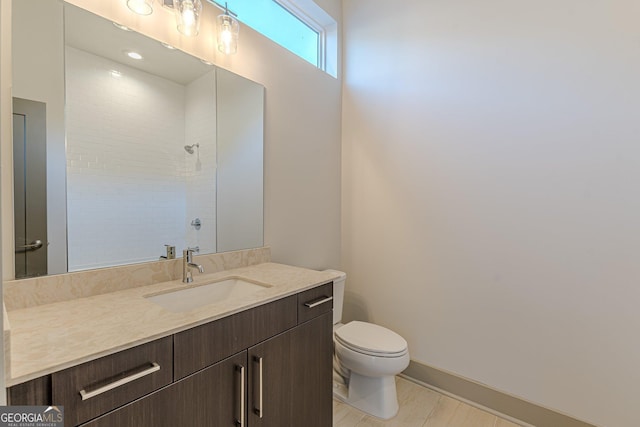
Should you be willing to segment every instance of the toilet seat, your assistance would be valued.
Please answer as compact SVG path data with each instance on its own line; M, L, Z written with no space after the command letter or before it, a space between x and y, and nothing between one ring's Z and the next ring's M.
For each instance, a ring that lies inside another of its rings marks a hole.
M362 354L378 357L392 358L401 357L408 353L408 346L406 340L396 333L384 327L366 322L352 321L341 327L335 331L335 337L338 342L345 347Z

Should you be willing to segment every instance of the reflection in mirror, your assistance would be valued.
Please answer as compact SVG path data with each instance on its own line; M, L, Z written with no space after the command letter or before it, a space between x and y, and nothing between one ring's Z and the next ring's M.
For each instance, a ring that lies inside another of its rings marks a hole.
M49 252L65 250L65 257L49 257L48 274L157 260L167 244L175 246L178 254L186 247L199 247L202 254L261 246L263 242L262 197L262 151L263 87L226 71L222 71L195 58L134 32L119 29L110 22L77 7L51 0L21 0L13 6L24 11L14 14L14 19L46 13L47 7L64 9L64 51L64 127L58 122L54 128L64 129L66 142L65 161L54 155L53 139L47 132L47 192L57 192L49 170L61 169L60 165L50 165L55 157L66 165L66 204L58 199L46 209L51 230L55 211L66 211L66 222L55 223L56 237L50 232L42 240L48 243ZM24 36L32 30L44 37L54 38L26 21L18 23ZM44 102L49 109L55 103L35 91L24 98ZM18 56L14 61L14 76L31 65ZM18 79L14 84L14 94L31 83ZM60 239L60 226L66 227L67 249ZM14 39L14 50L24 47L19 39ZM41 273L26 271L24 278ZM53 119L47 112L47 130ZM140 54L142 59L132 59L132 52ZM224 141L222 146L217 145L217 135ZM37 238L25 235L26 240Z
M76 7L67 5L65 9L65 53L67 169L68 265L71 271L159 259L165 244L176 246L180 254L182 248L199 246L203 253L215 252L215 177L216 134L215 69L182 52L168 49L157 42L134 32L118 29L109 22ZM200 217L202 226L197 230L189 222ZM183 148L192 145L197 147L192 155ZM130 58L131 53L138 53L142 59ZM90 32L96 37L85 37Z
M217 121L218 125L217 142L218 161L217 180L217 249L221 252L244 248L262 247L263 225L263 200L262 193L263 171L263 145L253 143L257 139L262 140L263 128L263 104L264 90L262 86L255 84L247 84L246 79L222 69L217 69Z

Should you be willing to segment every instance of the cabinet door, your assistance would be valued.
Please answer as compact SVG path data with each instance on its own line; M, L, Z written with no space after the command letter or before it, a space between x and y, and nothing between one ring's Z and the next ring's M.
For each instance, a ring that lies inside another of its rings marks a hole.
M169 386L84 425L86 427L238 427L243 420L242 427L246 426L246 404L247 399L246 374L247 351L244 351L181 380Z
M249 427L332 427L332 358L333 352L332 329L332 312L328 312L314 319L249 349Z

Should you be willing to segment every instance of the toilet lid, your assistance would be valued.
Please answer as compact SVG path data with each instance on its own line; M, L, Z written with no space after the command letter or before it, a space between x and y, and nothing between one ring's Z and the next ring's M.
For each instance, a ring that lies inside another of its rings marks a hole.
M398 334L384 327L366 322L352 321L336 330L335 335L337 340L344 346L359 352L376 356L385 356L387 357L400 356L407 352L407 342Z

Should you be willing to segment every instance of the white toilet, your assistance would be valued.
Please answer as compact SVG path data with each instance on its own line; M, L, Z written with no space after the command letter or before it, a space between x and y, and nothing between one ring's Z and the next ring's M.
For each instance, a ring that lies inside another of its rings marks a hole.
M407 367L410 360L407 343L400 335L384 327L366 322L354 321L345 324L341 323L346 276L344 272L333 271L341 276L333 281L334 303L333 313L334 333L334 396L348 404L376 417L387 419L394 417L398 411L395 377Z

